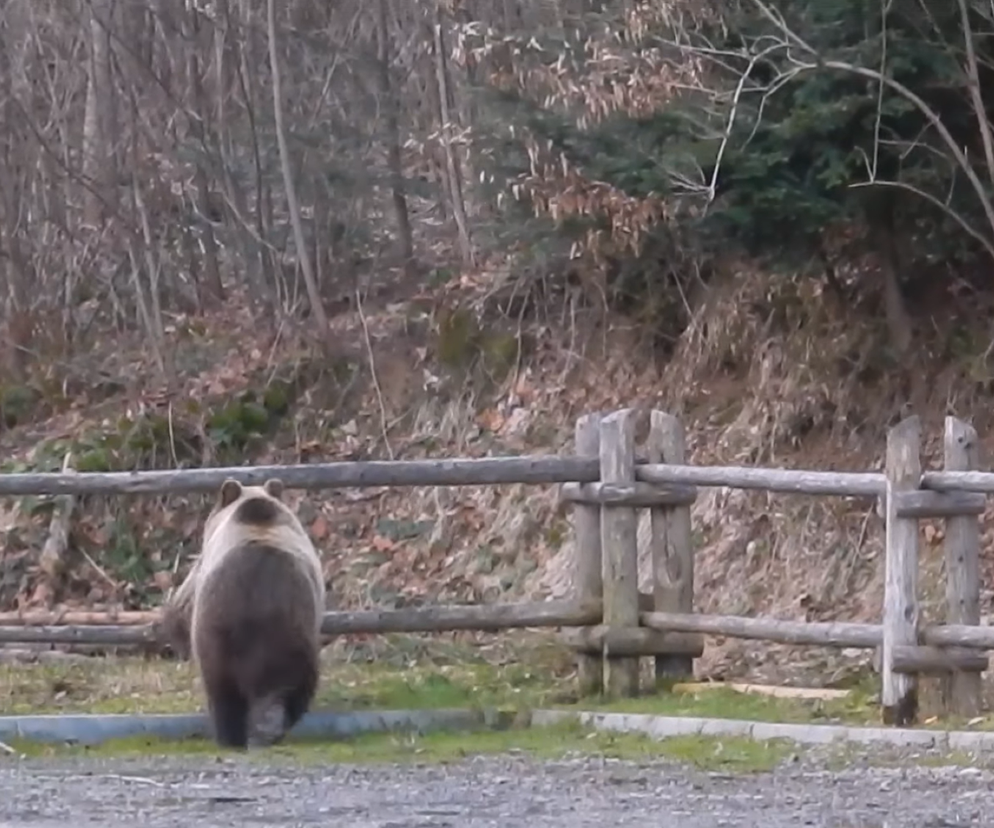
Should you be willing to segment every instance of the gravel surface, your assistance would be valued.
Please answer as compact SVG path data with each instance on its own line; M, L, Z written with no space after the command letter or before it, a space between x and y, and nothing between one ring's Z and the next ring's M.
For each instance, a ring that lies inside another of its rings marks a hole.
M871 754L848 758L845 768L807 753L771 773L734 775L706 773L668 762L640 763L584 757L555 762L537 762L520 755L468 759L452 765L326 765L240 758L224 760L174 756L133 759L20 760L0 757L0 826L133 828L265 826L347 826L357 828L462 828L573 828L629 825L692 828L795 828L812 825L827 828L935 828L994 825L994 774L977 768L941 764L907 752L892 766L873 760Z

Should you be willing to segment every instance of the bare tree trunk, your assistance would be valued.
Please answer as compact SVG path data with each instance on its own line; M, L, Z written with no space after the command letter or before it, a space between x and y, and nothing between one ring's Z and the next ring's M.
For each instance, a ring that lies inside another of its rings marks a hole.
M251 69L256 65L255 30L251 17L253 4L250 0L239 0L240 38L236 38L239 50L238 79L251 135L255 184L255 210L256 232L260 241L268 239L268 232L272 225L272 206L268 188L264 178L256 114L254 81L256 73ZM273 252L262 242L259 247L260 264L266 288L274 294L277 290L277 265ZM275 298L273 304L274 313L279 313Z
M464 263L469 266L474 266L475 260L463 195L460 170L451 139L450 85L443 27L444 19L440 5L436 3L434 27L434 46L437 81L442 122L441 126L442 130L447 175L453 212L457 227L460 249Z
M6 250L7 256L0 257L6 272L6 295L4 304L7 318L5 349L6 357L2 363L5 374L18 382L27 378L30 353L34 338L34 314L31 306L29 285L35 282L30 265L24 254L17 228L23 189L13 180L20 172L18 164L12 162L10 149L8 147L0 161L0 189L2 200L0 204L0 249Z
M215 63L217 95L216 105L217 139L221 159L223 183L228 203L228 212L235 220L236 234L247 275L250 297L253 303L263 304L267 298L265 281L261 264L265 252L257 239L252 239L253 229L249 224L250 216L246 195L243 187L233 174L234 164L231 150L232 140L229 119L229 100L231 87L239 82L239 73L236 61L229 59L229 49L239 48L232 38L233 21L229 2L222 2L220 17L214 29Z
M891 344L899 355L904 355L910 349L913 339L913 324L900 287L899 275L901 264L893 227L893 215L888 206L885 220L876 226L876 232L878 248L881 252L881 273L883 284L885 315Z
M387 22L387 0L377 0L376 22L378 53L378 71L380 83L380 92L386 125L388 162L390 172L392 196L402 258L406 263L414 257L413 237L406 196L401 151L398 103L391 77L391 45Z
M224 291L219 268L217 243L211 223L210 186L207 173L202 162L197 162L195 170L196 203L202 226L202 237L205 260L206 292L210 305L217 305L224 300ZM206 139L208 127L211 121L203 84L197 52L197 44L199 32L199 11L189 6L183 29L188 34L191 45L188 49L188 78L192 91L195 107L200 119L190 119L192 129L204 152L209 148Z
M171 368L172 360L167 357L167 352L164 346L165 334L160 300L159 273L161 268L153 247L154 243L148 216L140 186L136 184L133 189L133 194L142 229L143 254L137 249L138 241L131 239L130 244L131 273L136 302L141 322L146 331L153 357L163 379L170 381L174 374ZM140 276L143 264L148 276L148 299L146 299Z
M319 329L322 342L327 346L330 342L330 327L318 289L304 235L301 214L297 199L285 130L276 29L275 0L267 0L267 26L271 67L275 128L289 213L293 231L298 261L303 275L312 311Z
M13 46L18 39L31 38L26 29L26 20L14 10L8 12L5 22L9 28L0 42L0 71L10 91L0 97L0 112L3 128L0 132L0 285L3 289L0 299L0 322L6 322L0 331L0 386L5 378L17 382L27 378L30 352L34 342L34 317L31 305L31 287L35 282L29 261L21 244L25 195L23 145L13 126L21 115L14 103L14 96L27 93L27 85L21 57Z
M104 202L113 202L116 179L112 146L115 134L115 120L112 103L113 99L111 52L109 28L111 24L112 0L90 0L90 42L89 65L85 117L83 131L83 173L89 184L85 194L85 222L94 227L100 226L105 216Z

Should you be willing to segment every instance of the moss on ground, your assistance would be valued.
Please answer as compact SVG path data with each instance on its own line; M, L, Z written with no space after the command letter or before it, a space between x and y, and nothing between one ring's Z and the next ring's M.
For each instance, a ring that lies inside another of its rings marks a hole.
M349 739L326 741L295 739L266 750L251 750L243 754L246 761L286 761L294 763L409 763L432 764L454 762L473 756L506 754L512 752L546 760L562 759L571 755L598 756L639 761L672 760L704 770L744 773L769 771L791 754L791 745L777 740L760 742L738 737L685 736L656 740L640 734L621 734L589 730L573 722L546 727L493 730L371 733ZM75 756L193 755L214 756L223 755L211 741L199 739L169 741L146 737L133 737L109 741L93 747L14 742L11 746L22 755L32 757Z

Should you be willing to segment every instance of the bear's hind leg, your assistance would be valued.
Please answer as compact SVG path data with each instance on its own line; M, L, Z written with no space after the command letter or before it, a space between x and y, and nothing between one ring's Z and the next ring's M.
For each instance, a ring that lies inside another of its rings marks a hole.
M223 748L246 749L248 745L249 727L249 704L242 694L232 683L224 682L209 688L209 706L214 728L215 741Z
M295 726L307 711L316 693L318 681L318 669L316 656L310 656L298 663L299 672L295 685L284 695L284 712L285 730L289 731Z

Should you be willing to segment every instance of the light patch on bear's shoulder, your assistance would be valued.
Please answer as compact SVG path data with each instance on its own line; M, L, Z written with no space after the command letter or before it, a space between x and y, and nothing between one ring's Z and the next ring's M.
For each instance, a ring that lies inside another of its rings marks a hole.
M270 524L246 523L239 519L239 507L247 497L259 497L262 487L244 487L242 496L225 506L212 511L205 525L197 583L201 582L223 565L232 551L250 543L264 544L290 555L311 582L316 604L324 609L326 594L323 569L320 557L309 536L293 509L278 499L261 494L279 507L280 513L278 520Z

